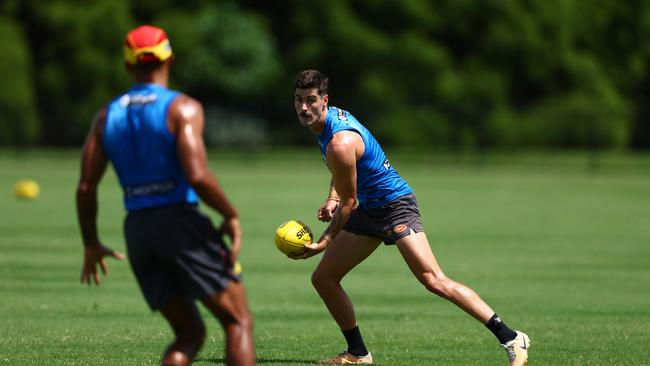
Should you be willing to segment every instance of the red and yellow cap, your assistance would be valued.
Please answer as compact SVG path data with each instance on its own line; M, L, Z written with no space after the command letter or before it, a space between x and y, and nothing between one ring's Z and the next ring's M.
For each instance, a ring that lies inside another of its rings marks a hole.
M158 61L161 62L169 59L172 55L172 51L170 43L166 33L163 29L149 25L142 25L130 31L126 36L124 49L125 61L130 64L145 63Z

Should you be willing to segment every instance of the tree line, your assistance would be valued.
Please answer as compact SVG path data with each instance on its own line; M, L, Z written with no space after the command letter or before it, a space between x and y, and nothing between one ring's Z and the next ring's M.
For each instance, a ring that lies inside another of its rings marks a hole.
M297 124L292 102L292 81L297 71L315 67L330 76L330 104L350 111L386 144L451 148L524 147L642 149L650 147L650 70L650 0L579 0L332 0L324 2L285 0L263 2L248 0L233 1L111 0L5 0L0 2L0 77L0 146L80 145L97 108L131 85L122 60L123 37L128 30L144 22L166 28L176 55L170 85L191 95L206 104L206 140L216 145L257 147L272 143L301 144L306 136Z

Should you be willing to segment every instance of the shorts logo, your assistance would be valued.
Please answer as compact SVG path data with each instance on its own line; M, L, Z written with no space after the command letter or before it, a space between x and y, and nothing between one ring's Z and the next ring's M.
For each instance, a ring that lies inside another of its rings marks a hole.
M407 229L407 225L403 224L401 224L394 227L394 232L397 234L401 233Z

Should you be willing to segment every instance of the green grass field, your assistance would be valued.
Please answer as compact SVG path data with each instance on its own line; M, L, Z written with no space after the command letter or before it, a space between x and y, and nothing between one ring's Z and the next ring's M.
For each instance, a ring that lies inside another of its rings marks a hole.
M602 157L599 171L590 170L583 155L490 156L478 162L460 158L433 158L421 153L415 158L397 154L393 163L415 189L431 246L447 275L474 288L513 328L526 330L533 341L529 365L649 365L650 361L650 163L649 157ZM82 253L73 203L78 172L77 151L58 152L42 151L16 153L3 151L0 160L0 365L156 365L171 333L162 316L148 311L126 262L109 262L110 272L100 287L86 288L79 283ZM264 365L305 365L344 349L344 341L310 283L310 274L319 259L297 262L288 260L273 247L273 231L278 224L293 217L307 221L316 232L325 227L315 220L315 212L325 195L330 180L316 150L248 155L210 153L211 166L241 212L245 234L242 261L251 308L254 314L258 362ZM506 355L486 328L450 304L426 292L410 273L395 248L382 246L343 281L355 304L361 328L378 365L506 365ZM121 195L112 170L108 172L100 190L100 234L106 244L123 251ZM195 365L222 364L223 336L217 322L207 314L209 337ZM36 201L19 201L13 197L13 184L20 178L33 178L41 184L42 194Z

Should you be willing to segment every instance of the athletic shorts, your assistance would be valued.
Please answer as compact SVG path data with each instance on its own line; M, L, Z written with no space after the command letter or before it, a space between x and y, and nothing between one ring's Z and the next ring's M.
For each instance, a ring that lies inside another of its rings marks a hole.
M381 239L386 245L395 244L397 240L409 235L412 229L415 232L422 232L423 228L421 223L419 209L415 195L412 193L399 197L395 200L381 207L370 209L364 209L363 206L358 206L351 214L343 230L359 235L363 235Z
M130 265L146 300L152 310L157 310L165 306L169 300L175 297L198 299L209 297L225 289L231 281L239 282L239 276L234 274L229 251L224 242L220 233L212 224L209 218L201 213L195 205L173 205L130 212L125 219L124 228Z

